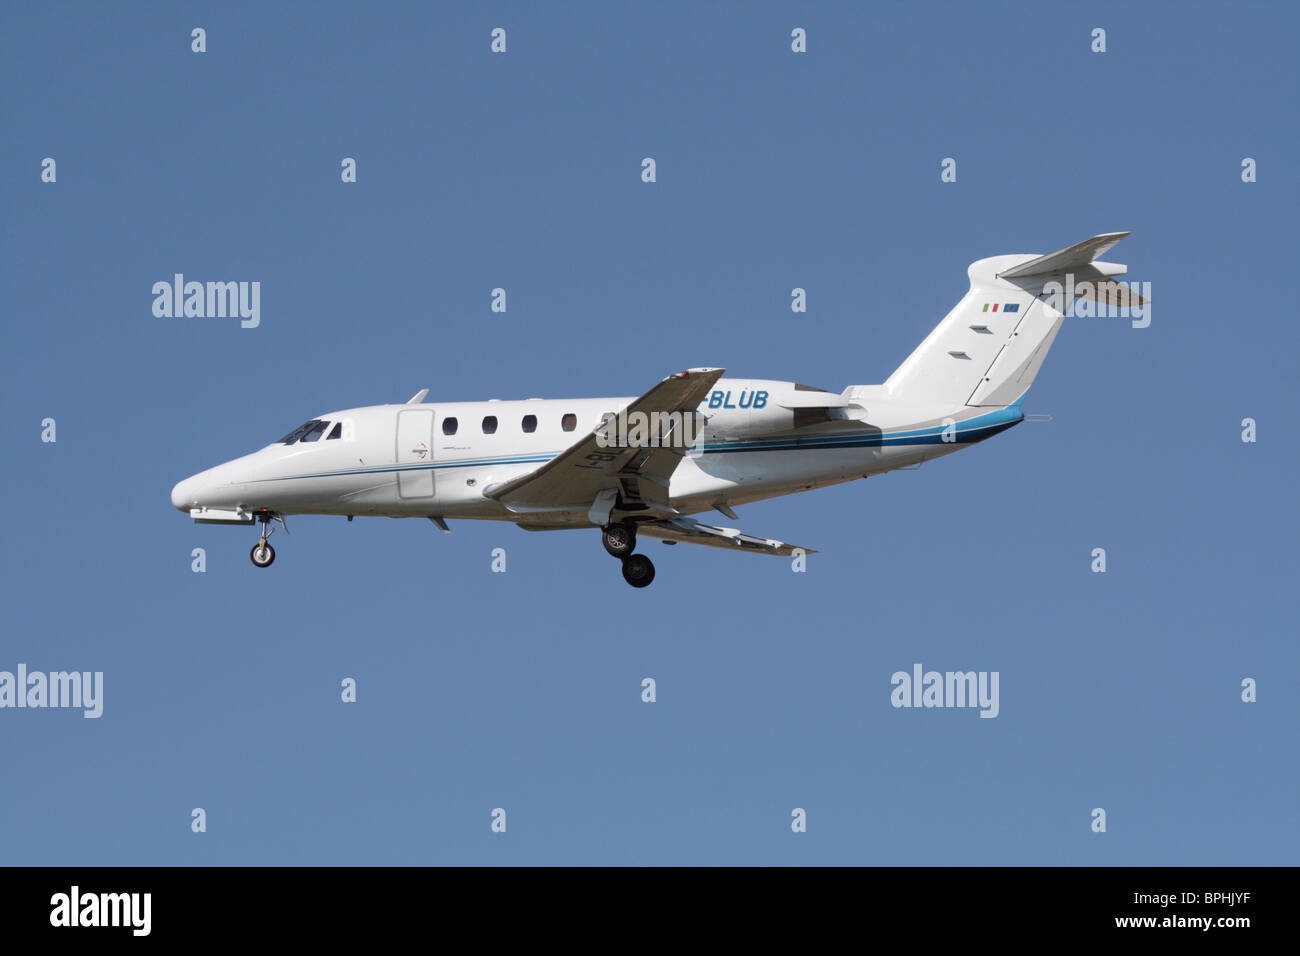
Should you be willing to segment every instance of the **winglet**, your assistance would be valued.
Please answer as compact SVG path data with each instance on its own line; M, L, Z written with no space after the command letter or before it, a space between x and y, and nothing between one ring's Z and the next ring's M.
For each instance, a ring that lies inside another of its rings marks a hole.
M406 404L418 404L422 402L429 392L429 388L423 388L408 400Z

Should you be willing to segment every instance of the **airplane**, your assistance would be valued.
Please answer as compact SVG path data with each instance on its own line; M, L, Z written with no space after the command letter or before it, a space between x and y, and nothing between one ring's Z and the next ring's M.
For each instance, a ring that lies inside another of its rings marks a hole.
M691 368L665 378L639 397L426 403L425 388L405 403L353 408L319 415L258 451L195 474L172 488L171 503L199 524L261 525L250 559L257 568L270 567L276 555L267 538L288 515L423 517L448 534L447 519L508 521L530 531L600 528L603 548L620 562L626 583L642 589L655 579L654 563L636 549L639 537L786 557L814 551L692 518L715 510L735 522L737 506L915 466L983 441L1025 420L1020 406L1064 320L1053 285L1072 275L1080 296L1129 305L1146 301L1113 278L1127 267L1096 260L1130 233L1104 233L1048 255L1017 254L980 259L968 266L969 291L883 384L849 386L839 393L789 381L724 378L722 368Z

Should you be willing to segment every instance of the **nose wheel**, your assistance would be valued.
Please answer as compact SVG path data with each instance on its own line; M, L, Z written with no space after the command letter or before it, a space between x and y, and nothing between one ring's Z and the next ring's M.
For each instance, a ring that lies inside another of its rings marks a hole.
M277 519L284 525L284 518L268 511L258 512L257 517L262 527L261 533L258 543L250 550L250 559L257 568L268 568L275 560L275 549L267 542L274 529L273 521Z

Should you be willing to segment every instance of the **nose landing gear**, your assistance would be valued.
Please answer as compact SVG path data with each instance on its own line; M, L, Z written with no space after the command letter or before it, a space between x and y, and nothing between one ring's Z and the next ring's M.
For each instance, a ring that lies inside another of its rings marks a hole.
M268 511L257 512L256 517L261 524L262 529L258 544L253 547L250 552L250 558L253 564L259 568L269 567L275 559L275 549L267 542L274 529L273 520L278 520L287 527L283 517Z

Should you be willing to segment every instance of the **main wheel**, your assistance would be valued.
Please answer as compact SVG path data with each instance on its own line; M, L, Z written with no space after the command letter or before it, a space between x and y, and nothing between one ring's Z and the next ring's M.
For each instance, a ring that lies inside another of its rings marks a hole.
M643 588L647 586L655 579L655 567L649 558L642 554L632 554L623 559L622 569L623 577L632 587Z
M602 533L602 543L609 554L617 558L625 558L634 552L636 545L636 537L635 526L630 523L618 523L606 526Z
M275 550L268 544L260 543L253 547L250 553L250 557L255 566L261 568L265 568L272 564L275 558Z

